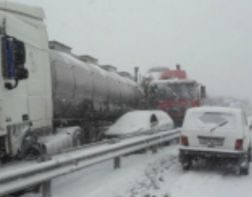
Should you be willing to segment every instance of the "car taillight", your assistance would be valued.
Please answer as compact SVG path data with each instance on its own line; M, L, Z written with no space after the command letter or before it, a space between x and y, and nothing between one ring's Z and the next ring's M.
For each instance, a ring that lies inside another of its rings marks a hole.
M242 150L243 148L243 139L237 139L235 143L235 150Z
M187 136L183 136L183 134L180 138L180 144L186 146L190 145L189 144L188 137Z

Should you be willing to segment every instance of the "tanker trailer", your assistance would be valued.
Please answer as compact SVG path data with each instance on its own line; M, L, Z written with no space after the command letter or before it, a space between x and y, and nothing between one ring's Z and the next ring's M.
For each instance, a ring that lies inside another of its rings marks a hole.
M46 28L44 21L45 16L42 8L8 2L0 3L0 61L1 63L0 70L0 155L1 161L8 157L23 157L27 155L34 155L41 154L46 151L57 152L65 147L78 145L82 142L96 140L100 136L89 127L95 126L94 122L101 122L112 121L121 112L133 107L140 97L141 93L135 83L129 82L115 73L111 73L101 69L99 66L86 63L81 61L72 55L48 49L48 38Z
M70 54L67 54L59 51L51 50L50 53L52 76L53 99L54 113L54 126L57 127L64 125L68 126L71 125L81 125L83 130L82 137L85 142L96 141L101 137L98 129L105 122L112 122L123 113L131 108L137 107L138 99L140 98L141 94L135 82L127 80L116 73L105 71L97 65L89 63L85 63L77 59Z

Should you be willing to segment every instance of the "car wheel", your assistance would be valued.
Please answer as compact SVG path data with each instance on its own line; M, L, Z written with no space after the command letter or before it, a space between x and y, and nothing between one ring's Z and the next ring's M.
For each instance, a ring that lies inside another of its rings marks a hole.
M76 130L73 135L73 140L72 138L73 142L73 147L77 147L81 145L81 134L80 130Z
M191 166L192 165L187 164L186 165L182 165L184 166L182 167L184 171L186 171L190 170Z
M246 164L245 166L240 166L239 173L241 175L248 175L249 173L249 166L250 168L249 163L250 157L249 159L250 155L250 151L248 151L248 156L247 154L246 161L245 160Z
M248 153L248 161L251 162L251 148L249 148Z
M188 159L184 159L182 163L182 167L184 171L187 171L191 169L192 167L192 162L191 158L186 158Z
M240 168L240 175L248 175L249 173L249 167L244 167L246 168Z

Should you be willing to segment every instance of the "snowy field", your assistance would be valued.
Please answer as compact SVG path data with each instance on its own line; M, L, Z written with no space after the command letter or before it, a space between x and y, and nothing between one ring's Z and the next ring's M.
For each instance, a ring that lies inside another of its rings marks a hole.
M252 174L248 176L238 176L230 172L228 173L211 167L205 168L200 167L187 172L183 172L178 162L178 145L172 145L174 146L167 147L155 154L149 152L146 154L140 154L124 157L122 161L122 168L118 170L113 170L113 165L112 161L100 164L73 174L65 176L55 180L53 183L53 197L138 197L209 197L225 197L223 196L236 197L241 195L244 197L252 197ZM28 194L24 197L36 197L41 195Z

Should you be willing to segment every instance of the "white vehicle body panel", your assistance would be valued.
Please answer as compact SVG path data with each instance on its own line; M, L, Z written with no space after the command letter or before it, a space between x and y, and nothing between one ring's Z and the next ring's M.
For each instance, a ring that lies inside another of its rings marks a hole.
M7 1L3 1L1 2L0 3L0 10L11 12L21 15L26 16L32 17L37 19L41 19L41 20L45 18L45 14L42 8L33 6L29 6L12 2Z
M0 3L0 25L3 30L5 22L5 32L6 34L24 42L26 53L26 59L25 68L27 68L29 72L29 76L27 80L20 81L17 87L10 91L5 88L4 84L7 80L3 79L2 75L0 75L1 86L0 87L1 94L0 95L0 136L9 136L10 143L7 147L12 147L6 152L12 155L16 154L18 150L20 142L16 143L21 139L22 132L17 131L21 127L29 126L23 117L27 116L29 121L32 122L32 127L35 131L38 128L45 128L52 127L52 102L51 75L48 48L48 38L45 25L42 20L44 16L42 9L35 7L24 6L14 3ZM9 132L15 132L16 129L16 135ZM7 131L7 127L9 127L9 131ZM1 71L2 73L2 67L0 67Z
M189 137L188 138L189 143L188 147L181 146L181 148L193 148L197 149L201 148L212 150L214 149L219 150L226 150L235 151L235 144L237 139L243 139L243 151L247 151L250 145L249 133L248 126L245 120L245 116L241 110L232 108L214 107L200 107L198 108L193 108L187 111L186 115L182 129L181 135ZM202 123L202 119L206 117L206 113L208 115L214 115L220 120L219 124L225 120L229 121L224 125L219 127L211 131L212 128L216 127L219 121L213 122Z

